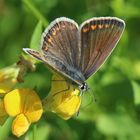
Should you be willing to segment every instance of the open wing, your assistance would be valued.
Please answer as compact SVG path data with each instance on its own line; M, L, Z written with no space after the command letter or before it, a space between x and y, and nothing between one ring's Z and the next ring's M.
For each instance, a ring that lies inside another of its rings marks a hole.
M77 63L76 59L78 59L76 54L79 52L78 43L78 33L79 28L76 22L70 19L63 17L59 18L58 18L50 24L50 25L45 31L42 36L41 50L42 50L47 57L52 57L63 62L65 66L70 65L68 66L76 67L77 66L76 62Z
M81 59L80 66L83 73L86 79L88 79L92 74L96 72L105 61L115 47L121 36L124 29L125 25L124 21L118 18L114 17L101 17L97 18L93 18L86 21L80 26L81 36L80 34L81 46Z
M79 29L77 23L70 19L63 17L59 18L58 18L52 22L44 32L42 36L40 49L42 50L40 52L27 48L24 49L25 52L38 59L43 61L45 63L52 69L71 80L74 81L79 84L78 81L71 76L71 73L70 69L76 68L78 64L77 65L78 59L79 49L78 45Z

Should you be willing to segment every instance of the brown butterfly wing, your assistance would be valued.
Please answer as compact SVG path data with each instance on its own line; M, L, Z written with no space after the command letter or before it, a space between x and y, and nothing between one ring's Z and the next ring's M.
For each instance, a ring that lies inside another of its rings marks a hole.
M43 34L42 39L41 49L47 57L52 57L63 62L65 66L70 65L68 66L76 67L77 65L77 53L79 52L78 43L78 33L79 28L77 24L77 23L70 19L63 17L61 17L52 22L48 28L47 28Z
M98 18L93 18L86 21L82 24L80 28L81 32L80 41L81 39L81 53L80 68L82 71L86 79L88 79L92 74L96 72L105 61L115 47L121 36L124 29L125 25L124 21L114 17L102 17Z
M38 59L43 61L46 65L63 76L78 84L81 82L76 80L75 75L76 68L78 65L78 59L79 49L78 45L79 29L77 23L72 20L67 18L61 17L52 22L49 26L45 31L42 36L41 45L40 49L42 50L39 52L28 48L24 49L25 52Z
M80 81L78 81L75 79L73 79L73 78L69 73L68 69L61 61L56 59L52 57L48 57L42 53L38 51L31 49L27 48L23 48L23 49L26 53L39 60L40 60L45 63L48 67L49 68L54 72L58 73L59 74L63 77L68 79L74 82L79 85L80 83Z
M93 18L88 20L81 25L79 30L77 23L70 19L66 18L62 17L64 18L59 18L52 22L48 28L45 31L42 36L41 47L41 52L38 52L34 50L29 49L25 49L25 53L26 52L36 58L43 61L52 69L71 80L72 81L78 84L80 84L91 75L96 72L106 59L115 47L123 31L124 27L125 26L123 21L117 18L108 17L100 18ZM78 78L75 78L74 70L77 74Z

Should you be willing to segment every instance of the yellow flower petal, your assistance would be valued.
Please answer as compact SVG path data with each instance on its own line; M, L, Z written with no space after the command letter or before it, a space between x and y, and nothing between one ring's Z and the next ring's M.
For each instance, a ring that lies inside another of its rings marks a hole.
M8 93L4 98L5 110L6 108L7 113L11 116L16 116L16 115L21 113L25 114L28 119L30 123L33 122L37 121L39 120L41 116L43 111L42 106L42 105L41 101L39 97L35 91L31 89L25 89L21 88L23 89L16 89Z
M0 99L0 125L3 125L6 120L7 120L8 116L5 110L3 101L4 100Z
M14 90L5 95L4 100L5 109L8 114L8 115L12 116L16 116L18 114L22 113L23 103L22 103L24 100L24 95L23 97L24 93L23 95L19 93L21 92L20 91L16 89L17 90Z
M13 79L9 80L6 80L1 83L0 84L0 94L4 94L10 91L17 82L17 80L15 79L11 80Z
M28 100L25 101L24 108L24 112L26 116L27 116L29 121L31 122L35 122L39 120L43 112L42 104L40 99L38 95L37 95L35 91L34 91L30 92L30 93L28 97Z
M14 120L12 124L12 133L18 137L19 137L25 133L28 129L30 125L30 124L27 118L24 114L21 114L17 115L17 116Z
M68 83L65 81L61 81L64 80L63 78L57 75L54 75L52 79L53 80L62 80L60 81L53 81L52 83L52 87L50 92L45 102L49 102L47 104L49 109L53 112L57 113L58 115L64 119L68 119L74 115L74 114L78 112L81 102L81 97L79 95L79 90L71 84L70 83L68 87Z
M19 71L19 67L18 69L15 65L14 65L1 69L0 70L0 95L3 95L11 90L17 82L17 78L16 80Z
M76 90L70 93L72 93L72 94L66 97L65 96L65 100L62 96L63 99L61 103L62 104L59 104L55 109L53 106L53 111L55 112L61 117L66 120L68 119L76 113L78 112L81 102L81 100L80 96L75 95L74 92L78 92L80 91ZM64 92L63 96L65 94Z

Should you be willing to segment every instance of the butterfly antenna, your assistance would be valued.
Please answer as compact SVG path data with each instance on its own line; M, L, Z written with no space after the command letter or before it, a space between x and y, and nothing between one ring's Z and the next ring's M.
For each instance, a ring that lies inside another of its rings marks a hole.
M96 103L97 101L95 95L93 93L93 89L92 88L88 88L87 92L88 92L91 97L91 101L87 104L82 107L80 107L76 114L78 116L80 112L80 110L88 106L94 102ZM83 94L82 90L81 93L78 95L81 97L81 101L82 100L84 92Z
M93 93L93 89L92 88L88 88L88 91L87 91L91 97L91 101L83 107L83 108L88 106L94 102L96 103L97 100L96 99L95 95Z
M82 102L83 92L81 90L79 95L81 99ZM77 110L76 116L79 116L81 107L79 107L78 112Z
M97 100L95 96L94 92L92 88L90 88L88 89L90 94L92 98L92 103L94 101L96 104Z
M88 106L94 102L96 103L97 101L95 95L92 93L94 93L92 88L88 88L87 92L91 95L91 101L89 103L82 107L80 107L76 114L76 116L79 116L80 112L80 110ZM81 101L82 100L84 92L83 94L82 90L79 95L81 97Z

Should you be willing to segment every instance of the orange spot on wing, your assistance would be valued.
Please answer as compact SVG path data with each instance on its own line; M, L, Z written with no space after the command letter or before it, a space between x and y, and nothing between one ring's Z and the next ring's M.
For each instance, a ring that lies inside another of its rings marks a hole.
M52 35L54 35L55 37L56 33L56 32L55 29L52 33Z
M94 30L97 28L97 25L91 25L91 29Z
M48 51L48 47L47 46L43 48L45 50L43 51Z
M99 24L98 27L100 29L104 28L103 27L103 25Z
M105 28L109 28L109 24L105 24Z
M56 30L59 31L59 27L56 27Z
M52 38L48 38L48 40L47 41L52 44L53 43Z
M62 25L63 28L65 28L65 25Z
M88 32L89 30L89 28L83 28L83 32Z

